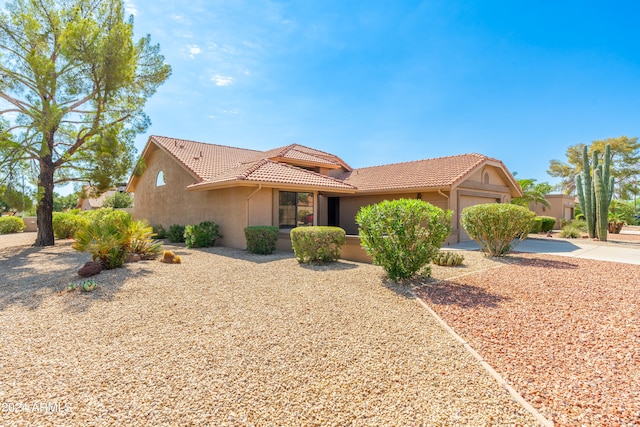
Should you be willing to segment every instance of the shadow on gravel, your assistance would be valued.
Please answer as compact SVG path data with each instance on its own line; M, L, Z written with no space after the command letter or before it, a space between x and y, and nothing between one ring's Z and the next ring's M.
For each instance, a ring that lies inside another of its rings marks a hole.
M122 284L130 277L144 275L151 272L142 268L131 269L127 268L128 263L124 268L112 270L106 270L94 277L98 285L95 291L88 293L77 291L67 293L66 288L71 282L81 283L83 279L76 274L84 263L90 260L90 256L85 253L79 253L71 248L71 242L64 241L53 246L43 247L24 246L8 248L0 251L0 312L12 306L20 306L33 311L50 298L69 297L69 303L77 310L83 310L89 307L91 302L97 300L106 301L111 300Z
M577 265L570 262L554 260L547 259L542 256L534 255L529 255L529 257L521 257L513 258L516 264L520 266L532 267L550 269L557 269L561 270L566 269L576 269L579 267Z
M500 295L488 293L482 288L459 283L454 281L441 281L425 285L415 291L416 295L428 302L438 305L455 305L464 308L484 307L487 308L498 308L499 302L506 301L510 299Z

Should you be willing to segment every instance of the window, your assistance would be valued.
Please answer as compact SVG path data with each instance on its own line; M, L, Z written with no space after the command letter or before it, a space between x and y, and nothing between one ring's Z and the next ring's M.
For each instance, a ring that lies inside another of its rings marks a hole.
M309 226L313 225L314 201L314 193L302 193L281 191L279 194L279 228L293 228L299 226Z
M157 176L156 181L156 185L157 187L162 186L166 185L165 184L164 172L162 171L160 171Z
M484 172L483 179L483 183L485 184L489 184L490 182L490 178L488 172Z

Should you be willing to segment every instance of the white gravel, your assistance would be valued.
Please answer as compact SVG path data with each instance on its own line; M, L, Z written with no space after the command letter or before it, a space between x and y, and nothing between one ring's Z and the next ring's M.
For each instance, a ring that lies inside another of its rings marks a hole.
M227 248L196 250L174 247L184 262L176 266L153 261L139 262L95 276L99 287L91 293L62 291L69 282L81 280L74 273L89 257L75 252L67 240L48 248L17 247L0 249L0 396L2 425L72 425L92 426L125 425L274 425L537 425L534 419L456 342L402 288L386 283L378 267L343 261L326 266L310 267L300 266L288 252L263 257Z

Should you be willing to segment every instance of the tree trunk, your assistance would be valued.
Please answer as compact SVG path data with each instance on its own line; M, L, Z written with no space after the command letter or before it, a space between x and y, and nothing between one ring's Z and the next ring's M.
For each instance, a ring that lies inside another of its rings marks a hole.
M55 241L52 222L53 204L54 176L55 168L50 154L41 159L40 164L40 170L38 178L38 194L37 217L37 237L34 246L49 246L54 245Z

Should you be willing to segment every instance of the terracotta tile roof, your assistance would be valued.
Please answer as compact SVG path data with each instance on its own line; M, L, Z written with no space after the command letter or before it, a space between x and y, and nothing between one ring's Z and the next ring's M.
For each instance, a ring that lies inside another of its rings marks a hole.
M273 161L267 159L263 159L256 162L235 167L219 175L212 179L190 186L189 188L196 188L236 181L247 181L259 183L272 183L289 185L314 187L318 188L355 191L356 189L350 185L331 177L326 176L310 171L286 164Z
M166 150L197 177L201 180L209 180L226 171L237 166L239 164L256 161L259 157L264 157L264 152L253 150L225 146L158 136L152 136L151 139Z
M478 166L486 160L498 161L483 155L473 153L453 156L430 159L378 166L356 169L336 177L341 180L356 187L361 191L371 191L394 190L421 188L441 188L453 186L470 173Z
M195 188L237 181L247 181L275 183L355 191L355 188L336 179L304 169L275 161L269 160L270 158L302 160L307 163L324 164L337 167L342 166L340 159L327 153L295 144L265 152L156 136L152 136L151 139L177 159L180 163L194 174L201 181L188 187Z
M277 159L301 160L299 161L328 165L326 166L343 167L348 170L352 169L341 159L335 155L311 148L296 144L292 144L284 147L281 147L265 152L265 158Z

